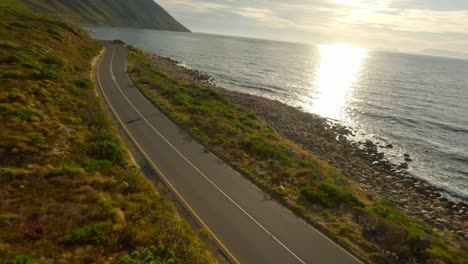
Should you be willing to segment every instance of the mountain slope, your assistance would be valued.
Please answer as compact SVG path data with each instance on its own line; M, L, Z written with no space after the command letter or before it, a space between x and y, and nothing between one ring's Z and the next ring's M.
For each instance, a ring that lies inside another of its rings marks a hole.
M186 27L181 24L160 6L152 0L135 0L131 1L125 0L19 0L34 11L49 15L58 16L63 19L77 23L120 26L150 28L161 30L190 32Z

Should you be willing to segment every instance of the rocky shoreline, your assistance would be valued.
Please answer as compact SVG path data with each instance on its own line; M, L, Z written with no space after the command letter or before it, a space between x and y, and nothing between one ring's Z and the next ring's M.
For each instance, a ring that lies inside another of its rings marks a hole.
M411 158L407 153L403 158L406 162L399 164L392 164L386 159L384 154L378 151L378 143L370 141L362 142L353 142L347 138L353 133L349 128L333 123L326 119L313 114L303 112L299 109L276 101L252 95L230 91L215 85L211 76L204 73L181 66L178 61L153 55L149 55L153 63L160 65L172 75L179 79L198 83L202 85L216 89L224 94L233 102L249 110L265 120L282 135L300 144L343 171L345 175L348 175L357 189L367 194L369 199L384 198L410 215L432 226L441 233L448 231L454 233L468 241L468 204L464 202L455 202L443 197L440 190L426 182L414 178L406 172ZM385 147L392 148L391 144Z
M302 112L298 109L284 104L280 102L255 96L228 91L223 92L235 103L247 108L267 121L282 135L302 145L340 169L354 181L355 186L370 196L382 197L411 215L418 218L439 230L446 229L466 239L468 234L468 205L463 202L454 202L443 197L439 190L426 182L414 178L405 171L406 166L392 164L386 160L383 153L378 152L376 143L369 141L358 143L349 141L346 137L351 131L345 127L330 123L325 119L315 115ZM404 157L409 160L409 156Z

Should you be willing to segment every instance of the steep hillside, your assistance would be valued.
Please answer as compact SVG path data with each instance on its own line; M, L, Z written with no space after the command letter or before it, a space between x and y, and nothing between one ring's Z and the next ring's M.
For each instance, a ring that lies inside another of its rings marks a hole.
M151 28L161 30L189 32L189 30L177 21L167 12L160 6L152 0L135 0L131 1L125 0L19 0L34 11L60 17L69 21L86 24L105 25L133 27Z
M59 21L33 15L12 0L0 0L0 7L0 143L0 263L214 263L205 246L184 220L176 214L174 205L158 194L155 188L129 160L128 152L119 137L116 127L97 96L90 77L91 61L98 53L101 46L78 27Z

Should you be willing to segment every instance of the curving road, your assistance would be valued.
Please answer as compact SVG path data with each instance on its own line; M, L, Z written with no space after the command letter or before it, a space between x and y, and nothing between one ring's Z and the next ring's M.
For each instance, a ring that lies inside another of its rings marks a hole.
M163 177L189 210L209 231L232 262L249 263L360 263L355 258L297 217L278 203L272 200L261 190L205 149L167 118L140 93L130 80L126 71L128 50L120 44L106 43L104 54L98 65L97 78L105 99L124 128L148 161Z

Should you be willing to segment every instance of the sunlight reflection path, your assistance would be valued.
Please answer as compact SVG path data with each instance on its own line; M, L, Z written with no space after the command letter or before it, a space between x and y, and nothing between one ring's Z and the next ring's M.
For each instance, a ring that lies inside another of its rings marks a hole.
M362 70L363 62L367 55L367 50L347 45L319 45L320 63L316 76L313 81L316 94L313 97L309 110L322 116L333 119L342 120L346 107L350 102L354 86Z

